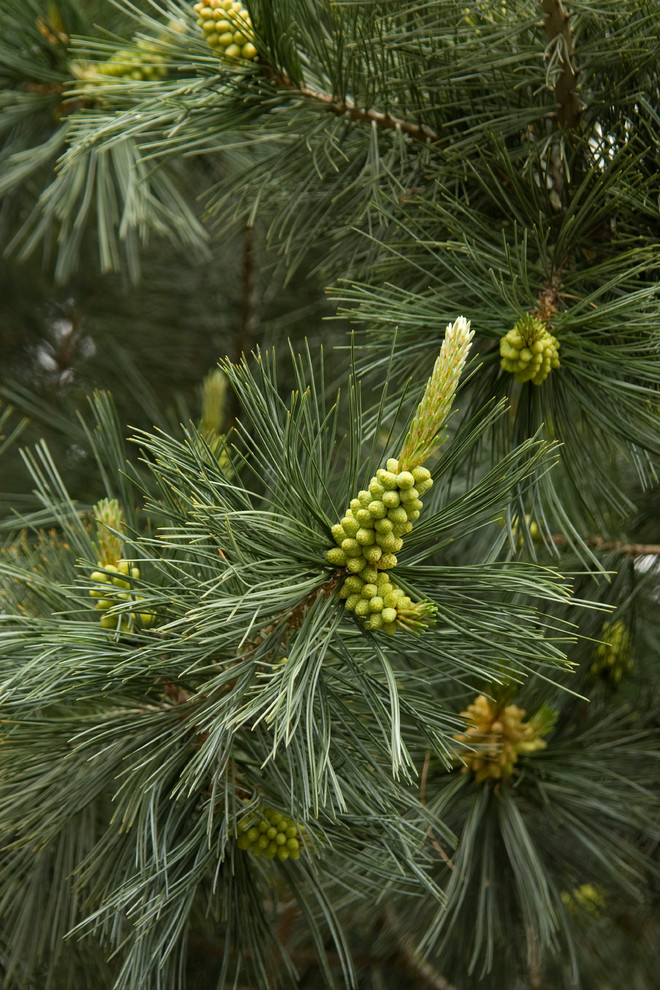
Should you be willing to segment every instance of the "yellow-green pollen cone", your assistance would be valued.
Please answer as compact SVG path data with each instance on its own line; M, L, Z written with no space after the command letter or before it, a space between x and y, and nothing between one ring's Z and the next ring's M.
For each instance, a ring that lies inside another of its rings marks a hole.
M500 341L501 367L506 371L513 374L516 381L521 382L531 381L533 385L541 386L552 370L558 368L560 363L558 356L559 342L547 329L545 323L536 317L526 313Z
M263 855L267 858L284 861L290 858L297 861L304 844L305 829L298 825L289 817L269 807L263 807L260 812L243 820L238 827L238 837L236 843L239 849L250 852L257 856Z
M116 564L97 561L98 567L104 569L95 571L90 575L96 586L89 590L89 596L97 599L95 608L101 612L100 625L106 629L127 632L134 631L138 626L147 627L153 624L155 617L151 612L139 611L139 602L144 599L130 590L132 581L140 578L139 568L127 560L119 559ZM135 608L127 611L108 613L112 607L126 601L135 602Z
M94 508L97 527L97 537L95 548L98 554L97 569L90 576L95 585L88 594L97 600L94 608L101 611L100 624L104 629L126 632L131 632L140 627L148 627L154 623L155 615L146 611L140 611L138 603L144 598L131 591L131 582L140 578L140 569L122 556L124 542L120 534L124 527L124 514L118 500L105 498L97 503ZM135 608L109 614L112 607L126 601L135 602Z
M419 465L411 471L399 471L399 461L390 458L385 469L379 470L369 483L368 489L361 491L351 502L343 519L330 530L337 546L327 552L326 559L333 565L346 568L349 574L339 591L339 596L344 599L346 609L356 615L367 629L393 633L398 626L415 631L423 628L433 611L431 603L413 603L386 572L397 566L397 555L403 545L403 537L411 531L422 507L421 495L433 485L429 470Z
M197 21L209 45L220 55L229 59L255 60L259 54L254 44L254 33L248 10L237 0L207 0L195 4L193 9L197 15Z
M336 545L325 554L328 562L349 572L338 593L345 602L345 608L356 615L365 628L393 634L398 628L421 633L436 610L430 601L413 602L387 573L396 566L405 536L410 532L422 509L422 496L433 484L430 472L421 462L445 439L440 432L448 417L473 336L468 322L461 317L448 326L440 353L398 458L391 458L350 503L341 521L332 527L331 532Z
M590 672L594 676L599 676L616 684L632 669L632 637L627 627L623 621L618 620L611 622L605 622L600 635L602 640L594 649Z
M165 77L167 73L167 66L164 58L147 41L139 41L132 47L119 50L104 62L88 64L80 75L89 81L94 82L94 77L102 76L111 78L139 81L156 81Z
M463 773L473 773L476 781L481 782L488 779L499 780L511 777L519 756L546 748L546 742L541 737L549 727L547 718L543 719L524 721L525 710L514 705L502 706L480 694L461 715L469 723L465 733L455 735L454 740L474 750L463 755Z

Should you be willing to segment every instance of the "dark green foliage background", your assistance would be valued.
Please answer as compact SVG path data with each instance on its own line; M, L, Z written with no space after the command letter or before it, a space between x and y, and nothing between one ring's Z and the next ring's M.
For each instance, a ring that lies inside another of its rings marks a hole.
M3 0L0 22L0 981L1 990L185 990L342 987L449 990L649 990L657 984L658 797L660 317L659 20L656 0L357 2L353 0L249 0L259 64L222 64L209 49L184 1ZM408 592L435 602L439 621L423 637L369 635L344 612L323 553L348 502L401 443L450 321L471 319L475 340L428 498L395 572ZM454 757L462 712L481 693L535 713L547 705L557 713L544 750L522 756L511 780L477 784ZM134 589L158 621L117 637L101 629L88 588L96 559L93 505L104 496L122 501L127 555L141 565ZM273 866L235 849L244 798L276 807L305 825L310 845L299 861ZM517 383L499 365L499 339L529 311L543 314L560 343L560 367L539 387ZM168 65L164 79L89 83L92 67L142 40ZM203 379L220 360L229 380L222 429L230 439L225 461L200 427ZM592 666L607 621L624 624L633 644L622 679ZM588 883L603 900L593 913L568 897Z

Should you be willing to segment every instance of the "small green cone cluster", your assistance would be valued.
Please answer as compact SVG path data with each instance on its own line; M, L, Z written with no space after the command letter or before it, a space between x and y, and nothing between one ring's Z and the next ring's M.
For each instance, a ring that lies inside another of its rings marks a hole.
M413 632L420 632L425 628L434 611L430 602L413 602L388 574L368 565L360 574L350 576L345 580L339 593L339 597L345 599L345 608L355 614L369 631L381 629L388 634L393 634L398 627Z
M254 33L248 12L238 0L206 0L195 4L193 9L197 15L197 24L201 27L208 44L219 54L230 59L255 60L259 54L253 43Z
M299 858L305 834L304 828L295 824L292 819L269 807L263 807L259 817L250 817L239 824L239 834L236 842L239 849L252 852L256 856L264 855L269 859L277 859L284 861L290 858L295 860Z
M461 715L470 723L465 733L453 736L456 741L472 748L474 752L462 754L464 764L462 773L474 773L477 783L489 779L499 780L510 777L520 754L533 752L546 747L546 742L539 736L549 730L551 722L545 712L542 719L524 722L525 710L513 705L502 706L480 694Z
M89 590L90 596L97 599L95 608L103 613L100 618L100 624L103 628L129 632L136 628L136 616L143 628L153 624L155 617L152 613L135 611L108 614L109 609L123 601L141 602L142 597L130 592L131 579L139 579L140 573L139 568L120 558L116 563L104 563L96 561L101 570L93 571L91 578L97 586Z
M423 628L432 611L430 603L413 603L385 572L397 565L396 553L403 547L403 537L411 531L422 507L421 496L433 485L430 473L425 467L416 467L411 471L399 471L399 460L389 459L385 469L380 469L371 480L367 490L360 491L341 520L331 531L337 546L327 551L326 558L333 565L346 568L351 574L343 583L339 596L344 599L346 609L354 613L368 629L393 633L398 626L414 630Z
M610 681L614 684L618 684L624 675L632 669L632 645L630 633L624 622L618 620L611 623L605 622L601 634L602 642L597 645L593 654L593 660L590 667L590 673L595 677L601 677Z
M122 557L124 541L121 535L125 525L124 514L118 500L105 498L97 503L94 508L97 530L95 547L97 554L97 569L90 575L96 586L89 591L90 596L97 599L95 608L101 612L100 625L105 629L131 633L137 628L151 626L156 618L151 612L139 611L138 603L144 598L131 591L131 581L139 579L140 569ZM135 602L137 607L109 614L109 609L123 602Z
M156 81L164 77L167 73L167 67L164 59L145 41L140 41L134 47L120 50L115 53L103 63L94 66L94 70L97 74L114 78L141 81Z
M543 321L526 313L500 341L501 366L504 370L513 374L516 381L521 382L531 381L535 385L541 385L552 370L559 367L558 350L560 346L556 338L549 333Z

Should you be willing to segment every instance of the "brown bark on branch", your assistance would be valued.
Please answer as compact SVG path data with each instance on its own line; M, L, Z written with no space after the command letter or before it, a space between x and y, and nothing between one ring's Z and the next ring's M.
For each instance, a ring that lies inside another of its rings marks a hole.
M558 124L576 129L580 120L581 107L577 92L577 83L578 73L575 63L575 54L569 20L569 15L560 0L540 0L544 15L544 26L548 42L546 56L547 60L556 57L563 67L554 77L554 94L557 106L556 117Z
M358 107L350 101L337 99L327 94L317 92L305 86L297 86L288 76L281 76L264 66L264 71L275 85L307 100L319 103L330 113L358 122L375 124L381 130L399 130L415 141L428 144L438 141L440 137L433 130L422 124L418 124L377 110Z
M397 951L392 954L392 962L412 979L415 985L426 990L457 990L456 986L439 973L427 962L418 956L409 942L398 933L396 917L391 909L386 908L384 915L384 926L388 934L392 936L396 946Z
M649 544L627 543L620 541L609 541L599 536L588 536L583 539L586 545L598 550L607 551L616 551L631 556L635 556L660 555L660 544ZM558 546L563 546L568 542L566 537L562 535L554 535L551 540Z

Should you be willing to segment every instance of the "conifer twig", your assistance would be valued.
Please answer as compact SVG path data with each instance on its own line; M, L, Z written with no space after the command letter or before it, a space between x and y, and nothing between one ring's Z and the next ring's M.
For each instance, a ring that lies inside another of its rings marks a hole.
M577 92L577 82L578 74L575 63L575 55L568 14L560 0L540 0L544 15L544 28L549 41L546 50L546 58L551 63L556 62L558 66L550 75L553 82L556 105L556 119L559 124L575 129L580 122L581 107Z
M614 550L629 556L637 556L660 555L660 544L625 543L622 541L610 541L595 535L584 537L584 543L589 546L599 550L607 551ZM567 538L562 534L556 534L551 537L552 541L558 546L563 546L568 542Z
M236 341L236 348L235 361L240 361L243 354L249 354L250 350L255 321L254 306L254 298L256 281L255 270L255 243L254 228L246 225L243 234L243 247L240 273L241 293L239 305L239 323Z
M529 929L527 930L528 938L529 972L529 990L543 990L543 978L539 954L537 940Z
M395 942L397 951L393 957L399 968L403 969L410 977L414 979L416 984L426 990L459 990L456 986L448 981L429 964L416 953L409 941L398 934L396 920L391 909L387 907L384 913L384 926Z
M439 135L424 124L419 124L377 110L360 107L348 100L339 99L324 93L317 92L305 86L299 86L288 77L277 74L270 67L264 66L264 71L276 85L306 99L321 103L328 112L358 122L375 124L380 130L399 130L415 141L428 144L439 141Z
M255 325L254 302L256 279L255 272L254 241L254 228L246 224L243 233L242 255L239 275L240 287L240 296L238 310L238 324L236 332L234 350L234 361L239 362L243 356L250 353L252 337ZM240 403L237 393L233 390L230 397L230 419L238 419L240 412Z

